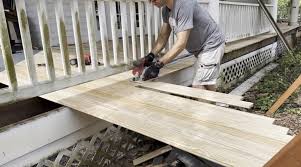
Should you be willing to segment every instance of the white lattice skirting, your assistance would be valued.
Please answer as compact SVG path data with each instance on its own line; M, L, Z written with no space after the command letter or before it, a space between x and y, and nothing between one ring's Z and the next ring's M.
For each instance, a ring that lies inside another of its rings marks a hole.
M272 44L264 47L260 49L247 54L228 62L221 65L221 71L219 81L219 85L225 85L226 87L236 82L247 75L256 72L256 71L275 59L276 55L277 42L276 42Z

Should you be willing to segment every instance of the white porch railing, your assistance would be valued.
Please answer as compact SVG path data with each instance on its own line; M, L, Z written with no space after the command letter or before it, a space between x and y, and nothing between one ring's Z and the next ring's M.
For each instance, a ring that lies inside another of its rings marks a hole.
M55 0L55 14L60 47L60 54L53 54L51 46L51 33L48 18L48 14L45 0L36 0L36 8L42 41L45 67L46 69L44 70L36 64L36 56L33 55L32 45L25 3L26 0L16 0L16 5L18 17L18 21L24 50L26 65L24 69L17 68L13 60L10 42L6 21L5 13L2 0L0 0L0 40L2 55L4 62L6 73L6 79L1 74L1 82L7 84L8 88L0 89L0 104L14 101L20 99L28 98L37 96L57 90L93 80L124 71L129 70L130 59L138 59L134 53L132 58L128 54L128 47L127 21L124 16L127 16L128 10L124 8L125 2L121 3L122 9L121 13L122 17L123 37L123 46L121 49L124 53L121 58L117 55L118 43L116 36L116 16L114 12L116 8L114 1L107 1L97 0L99 11L104 11L105 3L111 5L111 12L113 44L113 54L109 54L109 44L106 30L108 29L105 18L100 18L99 24L100 30L102 55L99 55L96 43L96 12L94 4L94 0L86 0L80 9L78 5L79 0L70 0L70 4L73 30L74 34L77 61L78 67L71 67L69 60L69 50L66 32L64 13L63 0ZM92 65L85 65L84 51L81 34L81 26L79 12L86 12L86 17L89 43L89 47ZM23 75L25 69L27 74ZM140 36L143 40L144 35ZM134 37L131 41L135 41ZM26 82L24 78L28 78Z
M211 1L209 0L199 0L199 4L210 12L212 16L218 23L225 35L226 41L229 42L265 33L271 31L272 27L265 15L258 4L250 3L231 2L223 1L219 1L219 3L214 3L220 5L216 9L220 10L217 12L214 7L215 6L210 5ZM271 13L273 11L274 5L266 4L267 8ZM176 39L175 35L170 41L169 47L173 41ZM220 14L218 18L214 18L216 13Z
M258 4L243 3L231 2L220 2L219 10L220 10L219 24L224 32L226 37L226 41L230 42L235 40L253 36L267 32L271 31L271 25L263 12L260 8ZM266 5L270 12L272 11L273 7L272 5Z
M13 60L7 27L4 9L2 0L0 0L0 39L1 49L7 75L5 83L10 87L8 88L0 89L0 104L20 99L33 97L64 88L117 73L127 70L132 61L144 56L152 48L154 41L158 36L159 32L159 28L162 23L161 14L159 9L150 4L148 0L96 0L87 0L83 1L75 0L69 0L68 6L63 5L68 0L55 0L55 8L56 26L49 26L48 13L50 9L46 7L46 0L36 0L36 8L43 47L44 61L46 70L42 74L36 64L36 59L33 55L32 45L25 3L26 0L16 0L19 26L23 45L26 64L26 75L29 81L24 83L24 75L21 80L18 75L20 69L16 70ZM226 35L228 41L259 34L270 30L270 27L263 13L260 12L258 5L252 4L223 2L213 4L219 4L220 21L219 22ZM72 18L72 27L78 66L77 68L71 67L69 62L70 54L67 37L65 15L69 14ZM56 29L59 38L60 53L54 53L52 49L50 29ZM91 65L85 65L84 54L84 45L88 46L89 53L92 61ZM88 32L88 45L82 41L82 33L81 28L86 25ZM212 12L212 1L202 0L199 4ZM175 40L175 36L171 36L166 48L170 49ZM99 18L97 22L95 3L97 4ZM81 12L85 12L86 18L78 17ZM100 35L100 43L97 43L96 35ZM98 33L97 29L97 23L100 29ZM65 10L66 7L71 8L71 10ZM108 19L103 13L106 13L109 17ZM83 7L78 5L83 3Z

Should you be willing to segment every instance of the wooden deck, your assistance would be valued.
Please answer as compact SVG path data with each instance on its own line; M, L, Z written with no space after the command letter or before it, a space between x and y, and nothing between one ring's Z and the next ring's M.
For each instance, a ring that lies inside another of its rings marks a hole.
M290 136L286 135L288 129L273 124L274 119L214 105L168 94L169 93L175 93L175 89L178 89L176 94L185 96L190 95L186 89L180 89L160 83L165 92L161 92L151 89L144 89L151 86L148 84L138 83L130 81L132 77L131 72L122 73L72 87L41 96L41 97L93 116L124 127L168 144L196 155L226 166L237 166L241 167L248 166L262 166L270 159L285 145L293 138ZM176 63L168 65L162 69L161 76L189 67L193 62L193 58L187 58ZM17 74L26 79L25 61L17 65ZM241 103L241 97L236 97L228 96L232 104L236 102ZM0 72L0 79L3 83L7 82L5 78L5 72ZM46 79L42 73L38 73L40 79ZM56 64L57 71L62 71L60 66ZM39 67L42 72L44 67ZM213 97L210 101L216 101ZM158 85L153 87L159 89Z

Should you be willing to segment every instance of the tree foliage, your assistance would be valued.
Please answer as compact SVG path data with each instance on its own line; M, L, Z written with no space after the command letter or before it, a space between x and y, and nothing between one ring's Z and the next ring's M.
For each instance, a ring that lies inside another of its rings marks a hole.
M287 19L289 16L289 11L291 0L278 0L278 19ZM300 0L299 11L300 13L301 7L301 0Z
M289 8L290 0L279 0L278 3L278 19L283 19L288 18Z

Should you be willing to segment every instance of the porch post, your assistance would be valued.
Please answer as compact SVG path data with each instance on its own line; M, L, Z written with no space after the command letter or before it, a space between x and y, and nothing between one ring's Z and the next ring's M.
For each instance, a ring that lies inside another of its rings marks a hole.
M276 23L277 23L277 19L278 7L278 0L272 0L271 3L273 6L273 11L272 9L271 14ZM274 32L276 32L272 26L270 26L271 28L270 32L276 33Z
M272 0L273 9L272 13L273 19L274 17L275 22L277 22L277 18L278 6L278 0Z
M212 17L216 22L217 23L219 23L219 0L209 0L208 9L209 12Z
M290 15L289 22L289 26L291 26L298 25L298 21L299 5L299 0L291 0Z

